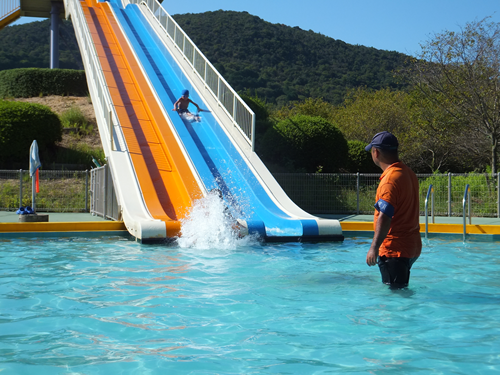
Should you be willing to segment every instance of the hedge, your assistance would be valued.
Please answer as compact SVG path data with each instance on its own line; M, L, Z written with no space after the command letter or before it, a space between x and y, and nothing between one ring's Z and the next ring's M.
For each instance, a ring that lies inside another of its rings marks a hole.
M83 70L57 69L27 68L21 69L13 69L0 71L0 98L36 97L42 95L61 95L86 96L88 91L85 73Z

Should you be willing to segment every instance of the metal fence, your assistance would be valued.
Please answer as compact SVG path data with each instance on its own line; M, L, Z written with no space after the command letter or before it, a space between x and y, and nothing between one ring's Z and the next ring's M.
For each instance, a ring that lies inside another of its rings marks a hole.
M333 174L277 173L274 176L287 194L296 204L304 210L311 213L336 214L372 214L374 210L375 196L379 181L380 174ZM435 204L434 212L436 216L462 216L462 202L466 184L470 185L472 216L481 217L500 217L500 193L498 187L500 173L495 175L474 173L464 174L417 174L420 185L420 211L423 216L425 212L425 199L429 185L433 184Z
M288 195L296 204L307 212L319 214L372 214L376 190L378 186L380 174L337 174L277 173L273 175ZM116 220L120 220L120 208L117 203L112 177L108 165L88 171L60 171L40 170L40 193L36 195L36 210L42 212L90 212L96 215ZM462 204L465 187L469 183L471 199L471 215L477 217L500 217L500 195L499 188L500 172L496 175L471 173L467 174L417 174L420 185L420 213L424 215L425 199L429 185L433 184L435 216L462 216ZM28 170L0 170L0 210L15 211L21 206L31 205L31 193L32 185Z
M36 197L36 212L89 212L89 171L81 171L47 170L39 170L39 186L40 190ZM0 170L0 210L9 211L16 211L20 206L32 206L32 185L28 170Z
M115 220L120 220L121 210L117 202L117 198L115 192L112 175L109 167L106 165L102 167L91 170L90 198L91 205L90 211L93 215L100 216L104 218Z

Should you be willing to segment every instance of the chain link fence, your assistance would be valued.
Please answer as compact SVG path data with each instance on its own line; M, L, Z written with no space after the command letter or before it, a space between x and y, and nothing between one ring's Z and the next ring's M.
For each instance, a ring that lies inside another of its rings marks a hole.
M36 194L36 212L89 212L89 171L40 170L39 171L39 193ZM0 210L7 211L16 211L20 206L32 206L32 182L29 174L29 170L21 170L0 170Z
M293 201L304 210L313 214L372 214L374 210L375 196L379 181L380 174L341 174L275 173L274 177ZM104 167L90 171L62 171L40 170L40 192L36 196L36 211L41 212L91 212L98 215L118 219L120 209L116 202L111 175ZM439 216L462 216L463 197L466 185L470 185L471 215L477 217L500 217L498 182L500 178L500 173L495 175L474 173L464 174L417 174L420 185L420 212L424 216L425 200L429 186L432 184L434 191L434 215ZM0 211L15 211L21 206L31 205L32 183L27 170L0 170ZM92 173L92 186L89 180Z
M308 212L315 214L372 214L374 210L375 196L379 181L380 174L327 174L319 173L315 174L299 173L275 173L274 176L287 194L299 207ZM500 173L495 175L475 173L463 174L449 174L417 174L420 186L420 207L421 215L425 215L425 199L430 185L432 184L434 191L434 215L439 216L462 216L463 212L462 207L465 188L468 183L470 187L471 215L477 217L500 217L499 196L498 184L500 177Z

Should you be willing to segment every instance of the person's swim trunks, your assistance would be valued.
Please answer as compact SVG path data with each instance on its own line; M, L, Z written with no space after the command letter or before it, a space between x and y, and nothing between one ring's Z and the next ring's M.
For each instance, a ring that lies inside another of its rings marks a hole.
M378 264L381 274L383 283L398 288L402 288L408 286L410 275L410 271L411 267L418 258L407 258L403 257L389 258L385 256L380 256L378 260Z

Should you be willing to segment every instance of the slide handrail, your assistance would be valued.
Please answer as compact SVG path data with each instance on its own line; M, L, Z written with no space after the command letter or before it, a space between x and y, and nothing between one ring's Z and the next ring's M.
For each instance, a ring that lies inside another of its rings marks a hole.
M90 33L82 8L78 0L64 0L66 15L71 14L72 21L74 25L75 35L78 40L85 66L86 77L89 84L89 90L94 90L97 95L92 97L93 100L98 99L98 107L105 122L109 138L109 142L110 152L115 149L114 140L114 125L113 118L117 118L114 106L110 96L98 57ZM94 102L94 108L96 107Z
M21 7L20 0L2 0L0 3L0 21L8 17L17 11L19 11Z
M255 148L255 114L227 82L175 21L160 4L157 0L122 0L122 3L145 4L159 24L161 28L182 54L197 76L204 82L207 89L231 119L234 125L240 129L253 152Z

